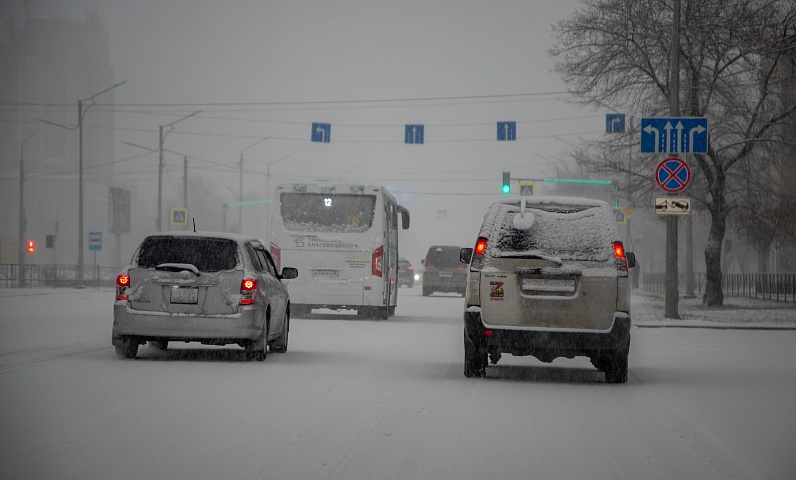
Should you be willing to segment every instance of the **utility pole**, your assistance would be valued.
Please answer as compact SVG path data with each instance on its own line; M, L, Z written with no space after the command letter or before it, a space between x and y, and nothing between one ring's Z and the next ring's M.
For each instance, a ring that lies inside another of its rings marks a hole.
M184 155L183 176L183 208L188 209L188 157ZM188 224L182 228L189 229ZM186 217L186 221L188 220Z
M271 138L270 136L263 138L241 150L240 154L239 167L239 178L238 201L239 205L243 203L243 174L244 152L249 149ZM243 233L242 224L242 206L238 206L238 233Z
M79 203L78 207L79 211L78 234L78 267L76 288L85 288L84 279L84 251L83 247L84 233L84 214L83 205L84 201L83 184L83 121L85 114L90 106L83 110L83 102L91 100L93 105L93 99L127 82L122 81L90 97L78 101L78 118L79 140Z
M174 129L172 125L201 113L201 110L200 110L180 118L166 125L159 126L159 162L158 185L158 201L157 224L157 230L162 232L162 190L163 178L164 156L164 147L165 137ZM164 129L169 128L164 135Z
M678 274L678 215L667 215L666 255L665 292L665 307L664 318L679 319L678 306L679 301ZM673 0L672 31L672 36L670 56L670 88L669 92L670 116L675 118L679 116L679 83L680 15L680 0ZM673 197L677 194L668 194Z
M35 131L27 137L21 144L20 149L20 184L19 188L20 192L19 207L19 226L18 249L19 278L18 285L24 288L25 280L25 238L26 222L24 206L24 144L35 135Z

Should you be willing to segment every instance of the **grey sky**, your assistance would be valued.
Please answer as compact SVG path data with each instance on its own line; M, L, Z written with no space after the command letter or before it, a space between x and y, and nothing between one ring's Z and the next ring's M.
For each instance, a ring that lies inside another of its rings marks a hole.
M476 228L491 193L499 193L500 170L511 170L514 177L554 176L556 163L579 136L598 136L604 128L602 113L566 104L565 86L551 70L554 62L545 53L552 43L551 24L571 14L578 1L466 1L456 0L375 2L366 0L333 1L59 0L30 0L30 13L36 16L74 16L93 7L109 34L111 64L117 81L128 82L114 90L114 103L140 105L116 108L116 156L121 159L142 153L122 141L156 148L158 127L199 109L203 114L180 123L167 139L168 149L220 164L206 174L225 201L234 201L237 188L237 162L242 150L264 136L273 138L246 151L244 192L249 199L264 192L263 175L271 162L272 183L320 178L385 184L407 192L402 201L426 213L414 213L420 225L433 221L438 209L479 210L467 232ZM331 144L310 143L310 122L332 123ZM425 145L404 145L404 124L425 124ZM517 121L517 142L496 142L497 121ZM121 172L151 167L152 158L143 158L140 165L131 160L118 167ZM171 154L166 160L173 172L180 170L180 157ZM465 201L452 194L469 192L482 195Z

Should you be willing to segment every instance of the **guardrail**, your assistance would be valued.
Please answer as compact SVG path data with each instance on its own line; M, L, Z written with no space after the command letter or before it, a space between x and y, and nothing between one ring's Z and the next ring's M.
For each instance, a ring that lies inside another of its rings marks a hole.
M722 290L725 296L743 296L752 298L769 299L779 301L791 301L796 303L796 273L776 274L759 273L755 274L722 274ZM665 273L641 273L641 286L647 290L661 292L665 292ZM706 281L706 273L697 273L693 276L695 295L704 293ZM685 274L680 274L678 280L679 292L685 292L686 278Z
M117 267L104 267L96 265L84 265L81 270L80 265L63 265L57 264L39 265L0 264L0 288L44 288L77 287L83 286L97 288L101 286L106 287L112 287L115 283L116 276L121 269ZM82 282L79 277L82 270Z

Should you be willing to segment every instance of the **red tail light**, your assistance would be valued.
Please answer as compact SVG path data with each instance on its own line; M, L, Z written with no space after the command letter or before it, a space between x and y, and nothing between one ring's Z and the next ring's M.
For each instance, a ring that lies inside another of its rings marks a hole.
M613 248L616 259L617 258L625 259L625 253L624 249L623 244L621 241L617 241L613 242Z
M383 276L383 258L384 248L385 247L381 246L372 252L372 273L374 276L381 277Z
M258 281L256 278L244 278L241 283L241 298L240 305L250 305L254 303L256 298L257 289Z
M615 257L615 261L619 276L624 277L628 275L628 265L623 244L621 241L613 241L613 250Z
M130 279L129 275L125 274L118 274L116 281L116 296L117 300L128 300L127 293L126 294L127 289L130 285Z
M479 237L476 244L474 251L475 256L476 255L483 255L485 252L487 245L487 239L483 237Z
M478 271L483 267L484 259L484 255L486 251L487 247L487 239L484 237L479 237L473 250L470 266L471 271ZM468 264L462 264L466 267Z
M270 247L270 251L276 267L277 272L281 272L281 250L278 246L271 242Z

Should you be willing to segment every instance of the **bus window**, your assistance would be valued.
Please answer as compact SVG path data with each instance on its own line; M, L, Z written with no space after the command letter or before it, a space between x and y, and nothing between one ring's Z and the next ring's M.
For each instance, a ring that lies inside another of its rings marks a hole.
M359 195L319 193L281 193L280 198L281 206L280 211L285 227L291 231L318 232L366 232L372 227L374 219L376 200L375 195Z

